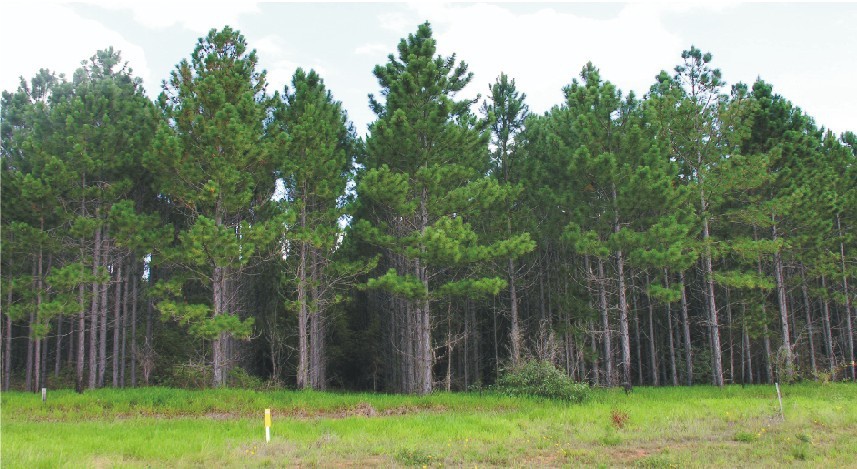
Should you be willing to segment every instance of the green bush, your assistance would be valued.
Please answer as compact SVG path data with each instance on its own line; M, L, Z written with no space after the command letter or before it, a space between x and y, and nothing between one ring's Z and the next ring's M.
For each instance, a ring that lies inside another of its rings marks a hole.
M501 393L511 396L528 396L570 401L576 403L582 402L588 398L590 390L587 384L574 382L564 371L556 367L551 362L532 360L521 363L517 366L504 370L497 381L496 390Z
M265 383L261 379L250 374L242 368L237 367L230 370L228 376L229 387L245 389L261 390L265 387Z
M204 389L210 387L213 380L213 372L211 367L197 363L190 362L188 363L175 365L171 367L168 375L164 381L165 386L187 389Z

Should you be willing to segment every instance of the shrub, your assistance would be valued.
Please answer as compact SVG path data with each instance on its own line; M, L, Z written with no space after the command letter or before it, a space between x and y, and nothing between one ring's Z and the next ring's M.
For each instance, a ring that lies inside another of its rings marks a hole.
M261 379L250 374L242 368L237 367L229 370L228 378L229 386L237 388L246 389L260 390L264 388L265 384Z
M497 380L496 389L501 393L511 396L527 396L570 401L576 403L582 402L588 397L590 389L587 384L574 382L563 370L559 369L549 362L545 361L529 360L519 365L505 370Z
M164 381L164 384L170 387L174 387L186 389L204 389L210 387L213 377L213 373L210 367L202 363L192 362L174 365L170 368L170 372Z

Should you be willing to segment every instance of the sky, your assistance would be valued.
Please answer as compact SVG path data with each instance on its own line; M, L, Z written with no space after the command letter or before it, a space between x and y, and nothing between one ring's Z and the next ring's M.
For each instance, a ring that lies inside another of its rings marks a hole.
M661 70L671 71L679 63L681 51L693 45L714 55L713 66L720 68L727 83L753 83L758 77L774 85L774 90L815 118L817 124L838 133L857 130L857 19L857 3L727 3L714 1L681 3L267 3L230 1L88 1L68 3L3 1L0 5L0 42L3 48L0 65L0 89L13 91L22 77L31 78L41 67L71 76L82 60L111 45L122 53L153 99L160 93L161 85L180 60L189 57L198 39L212 29L230 25L244 34L250 47L257 50L261 67L267 70L270 94L287 86L297 66L318 71L336 99L341 100L359 135L364 135L374 116L369 109L367 95L380 90L371 69L386 62L400 40L426 21L431 23L441 55L455 55L468 64L475 78L459 97L485 97L488 87L502 71L515 79L519 90L526 93L531 112L542 113L561 102L563 89L589 60L601 70L601 76L626 92L645 93Z

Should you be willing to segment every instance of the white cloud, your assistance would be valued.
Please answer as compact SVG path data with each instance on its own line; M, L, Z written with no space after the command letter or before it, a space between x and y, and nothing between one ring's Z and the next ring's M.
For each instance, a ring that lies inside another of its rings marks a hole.
M239 24L239 17L244 14L259 13L258 3L254 1L202 1L196 0L184 1L168 1L158 0L154 1L122 0L106 3L102 0L90 0L86 2L112 9L131 9L134 20L143 26L152 29L160 29L177 25L199 34L205 34L213 27L220 28L227 25L237 28Z
M323 77L327 76L329 69L322 60L316 58L307 63L298 61L296 51L289 47L281 36L274 34L270 34L256 39L251 32L245 36L250 47L256 49L259 60L259 66L267 71L268 92L282 91L286 85L290 85L292 78L297 68L301 67L305 70L313 69Z
M5 21L0 31L0 41L4 46L3 66L0 70L0 88L10 91L15 90L19 84L18 76L23 75L27 80L41 68L48 68L58 73L64 73L70 78L82 61L94 55L97 50L106 48L111 45L122 53L123 60L128 61L135 75L142 78L150 94L157 94L145 54L141 47L128 41L118 32L108 28L96 21L83 18L64 5L35 5L12 2L2 5L2 14Z
M484 96L488 86L502 71L515 78L519 89L527 94L532 111L540 113L561 102L561 88L577 76L584 64L590 60L601 70L603 79L611 81L625 91L645 92L661 68L671 68L679 56L682 44L681 38L667 31L660 22L658 8L645 4L626 5L618 16L607 19L598 19L561 12L548 8L525 14L515 14L500 5L477 4L464 6L431 4L411 6L417 13L432 22L440 53L447 55L454 52L469 65L475 76L467 94L474 97L477 91Z
M410 31L413 25L411 19L409 19L407 15L398 12L384 13L378 17L381 28L393 31L399 34L405 34Z
M358 55L377 56L385 57L391 50L391 48L389 45L378 43L370 43L359 46L353 52Z

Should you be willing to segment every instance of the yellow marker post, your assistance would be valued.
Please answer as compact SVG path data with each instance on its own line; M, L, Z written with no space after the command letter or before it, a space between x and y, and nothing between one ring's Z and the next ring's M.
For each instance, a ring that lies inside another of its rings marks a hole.
M265 428L266 442L270 442L270 437L271 417L271 413L270 409L265 409L264 418Z

